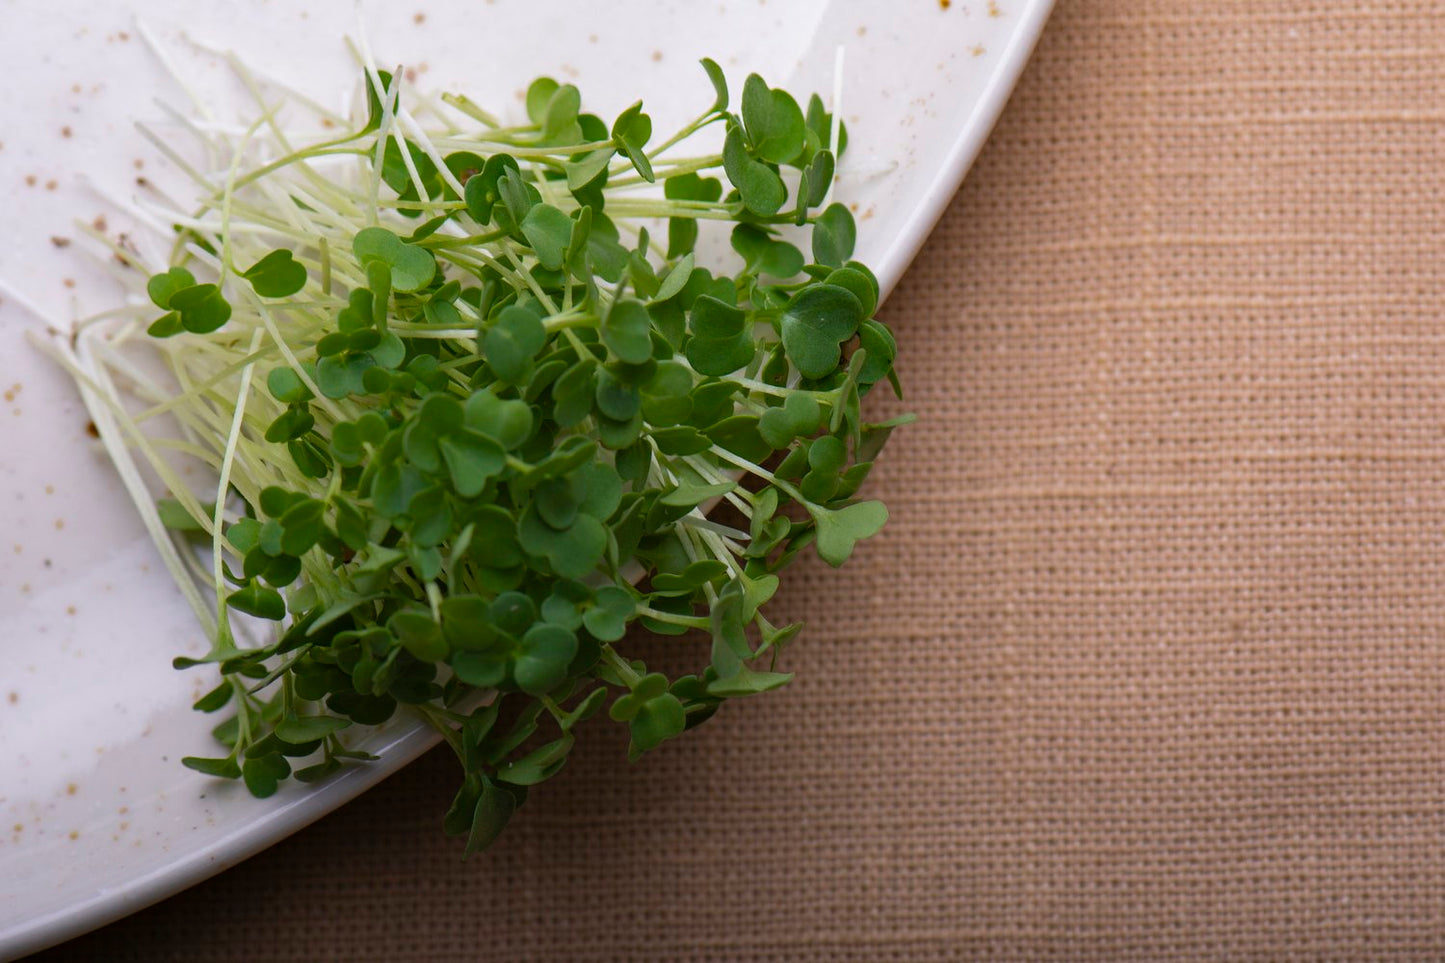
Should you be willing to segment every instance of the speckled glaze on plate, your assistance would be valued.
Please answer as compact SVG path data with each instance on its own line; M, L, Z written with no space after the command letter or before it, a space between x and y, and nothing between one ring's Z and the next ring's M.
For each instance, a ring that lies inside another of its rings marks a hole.
M206 647L86 424L86 415L70 382L27 343L25 333L43 328L36 311L63 322L113 305L119 290L103 268L84 256L79 221L112 235L143 232L106 199L129 197L139 176L165 186L178 178L134 129L134 121L163 121L161 102L185 109L184 97L146 43L132 11L68 0L11 0L0 42L12 80L0 90L0 279L20 295L0 293L0 819L0 959L17 957L139 909L235 863L307 824L394 772L433 744L436 737L406 717L376 731L365 745L383 758L309 790L293 784L266 801L179 767L179 757L207 751L211 722L188 707L213 681L202 672L176 673L169 660ZM836 50L845 48L843 109L853 142L835 190L859 219L859 258L875 267L886 292L897 280L949 200L996 118L1045 20L1052 0L930 0L886 5L865 0L760 0L723 4L420 0L362 9L378 60L410 67L419 86L466 91L477 102L516 114L524 84L542 72L579 84L588 108L608 117L643 95L660 131L670 131L712 96L697 59L709 55L723 64L736 90L753 69L793 92L831 97ZM194 89L224 116L241 92L219 57L190 42L234 50L252 66L333 105L354 88L354 70L341 38L358 23L352 0L195 5L179 0L151 0L138 6L141 19Z

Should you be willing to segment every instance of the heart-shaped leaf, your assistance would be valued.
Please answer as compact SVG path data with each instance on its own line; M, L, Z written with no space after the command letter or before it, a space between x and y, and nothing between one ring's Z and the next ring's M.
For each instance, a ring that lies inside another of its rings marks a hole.
M718 340L732 338L746 331L746 313L740 309L709 295L699 296L694 302L689 320L689 327L693 334L703 339Z
M304 287L308 277L305 267L295 260L291 250L277 249L268 253L242 274L251 284L256 293L264 297L276 298L289 296L298 292Z
M506 465L506 456L502 445L488 436L464 429L440 438L438 445L441 454L446 463L452 483L458 495L468 499L482 493L488 480L500 473Z
M250 793L257 798L265 798L274 794L278 789L280 780L287 778L291 773L291 766L280 753L270 753L264 755L254 756L248 755L242 765L242 777Z
M191 272L182 267L173 267L165 272L152 276L147 283L147 293L154 304L163 310L170 309L170 298L178 291L195 286L197 282Z
M448 655L448 646L440 627L430 613L417 609L405 609L394 614L388 621L387 626L407 650L418 659L429 662L442 660Z
M532 505L524 512L518 528L518 535L523 548L530 554L544 558L558 575L571 578L582 578L591 572L601 562L607 546L607 529L599 520L590 515L579 513L567 529L559 531L547 525L536 506Z
M288 405L310 400L312 394L295 370L290 367L278 367L269 372L267 378L267 386L270 393L276 400Z
M639 175L648 182L654 181L654 174L650 163L643 149L652 134L652 125L650 117L642 111L642 102L638 101L623 112L613 124L611 135L618 148L629 160Z
M852 265L857 262L850 262L848 266L836 269L823 278L824 283L845 288L855 295L861 303L863 316L870 319L878 305L879 291L875 280L868 274L864 273Z
M382 227L368 227L361 230L353 240L353 252L363 266L379 262L390 268L390 285L395 291L410 292L421 290L430 283L436 272L436 262L434 256L424 248L404 241L394 233Z
M641 409L641 394L637 387L623 382L610 370L605 368L599 371L595 396L596 400L597 410L608 418L618 421L626 421L637 415Z
M466 426L497 441L507 451L513 450L526 441L533 431L534 417L530 406L519 399L501 399L490 391L484 389L476 392L469 398L464 407L464 417Z
M837 368L841 354L841 343L852 337L863 319L862 306L856 297L845 288L826 284L814 284L805 289L789 303L780 320L781 337L788 357L806 378L822 378Z
M766 217L775 214L781 209L787 198L786 187L777 172L765 164L754 159L747 151L742 132L738 127L733 127L726 135L723 153L724 169L730 182L737 188L746 207L752 213Z
M544 522L553 529L564 531L572 525L576 518L584 495L575 475L548 479L537 486L534 497L534 503Z
M527 212L521 223L522 233L532 247L541 265L549 270L556 270L562 267L572 234L574 221L559 209L547 204L537 204Z
M635 299L625 298L613 303L602 323L602 334L604 342L619 359L630 364L641 364L651 359L653 347L650 334L651 320L646 307Z
M815 522L817 535L816 547L820 557L833 566L840 566L848 559L857 541L871 537L881 530L888 518L887 508L880 501L866 501L835 510L826 509L815 505L807 505L808 509Z
M503 309L496 322L483 336L483 347L488 362L500 378L511 383L523 383L531 369L532 360L545 344L546 330L538 316L526 308L511 305Z
M833 153L827 150L820 150L815 153L805 170L799 192L799 210L804 213L807 207L815 207L823 201L831 184L835 170L835 159Z
M464 182L464 198L468 214L481 226L491 222L495 206L501 199L499 183L504 174L519 171L516 160L508 154L498 153L488 157L481 171Z
M176 290L169 296L169 305L172 310L179 312L181 325L189 332L202 334L212 332L222 327L231 316L232 309L215 284L205 283Z
M513 676L519 688L530 695L543 695L555 688L566 678L567 669L577 652L577 640L575 635L563 627L547 623L538 623L528 630L522 639L518 655L513 664Z
M625 633L627 623L635 614L637 606L631 594L617 585L600 587L596 593L593 606L583 613L583 623L589 633L600 641L609 642L620 640Z
M568 162L565 166L568 188L572 191L581 190L589 185L607 170L608 164L616 152L614 148L605 148L591 151L580 156L578 160Z
M751 224L742 224L735 227L730 238L733 248L744 257L749 272L758 275L767 275L784 280L794 278L802 269L805 263L801 252L792 244L776 239L770 232Z
M832 203L818 216L813 226L812 249L814 260L819 264L839 269L851 257L856 240L856 229L853 217L846 207L838 203Z
M803 112L791 95L781 89L770 89L760 75L752 74L745 81L742 97L742 119L754 151L758 157L773 163L790 163L803 151L805 126Z

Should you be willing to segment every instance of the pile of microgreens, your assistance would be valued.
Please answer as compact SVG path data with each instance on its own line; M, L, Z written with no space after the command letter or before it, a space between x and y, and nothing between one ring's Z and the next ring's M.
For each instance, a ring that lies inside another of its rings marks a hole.
M348 134L295 147L251 72L237 65L264 112L243 134L193 125L212 158L203 171L161 138L152 139L197 186L199 206L166 213L175 235L167 266L144 285L151 305L52 349L75 376L122 478L212 642L209 654L176 665L217 664L223 679L195 708L235 713L214 730L227 752L183 763L269 796L288 775L310 783L367 754L348 747L341 730L385 722L404 704L440 731L460 760L465 777L444 824L474 851L493 841L528 790L564 765L578 724L603 710L629 727L633 758L709 718L724 700L783 686L775 659L800 626L775 626L762 612L784 568L808 547L835 566L886 522L882 503L853 499L894 423L866 424L859 399L892 373L895 339L873 315L880 292L871 271L852 259L855 223L844 205L826 203L845 132L814 95L805 112L791 96L750 75L735 114L718 65L702 61L717 96L703 114L658 145L639 102L608 123L583 111L577 88L542 78L526 91L527 124L505 126L461 95L400 97L400 74L365 68L366 117ZM619 649L634 622L661 636L706 632L699 671L670 679ZM702 268L693 255L701 221L727 222L742 265L731 277ZM175 468L176 455L202 462L219 477L212 503L194 494ZM721 153L679 158L674 149L713 123L727 130ZM158 379L121 350L142 334L169 373ZM268 643L247 645L236 612L279 624ZM777 228L811 223L810 259ZM210 561L176 547L173 532L209 544ZM170 490L158 505L143 483L142 463ZM133 249L114 247L122 261L141 267Z

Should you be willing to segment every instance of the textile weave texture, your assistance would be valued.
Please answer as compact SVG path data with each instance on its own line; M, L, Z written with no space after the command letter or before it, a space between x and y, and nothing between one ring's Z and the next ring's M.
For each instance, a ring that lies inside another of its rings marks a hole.
M1440 960L1445 955L1445 187L1445 5L1437 0L1061 0L1033 62L976 167L884 312L896 329L914 427L900 432L869 482L894 519L842 572L807 562L773 604L779 616L809 623L787 659L798 680L782 693L730 705L710 724L631 766L616 726L595 724L562 776L538 790L492 853L465 862L439 825L454 786L455 763L440 750L295 838L157 907L42 955L46 961L449 961ZM983 0L956 0L954 14L986 16Z

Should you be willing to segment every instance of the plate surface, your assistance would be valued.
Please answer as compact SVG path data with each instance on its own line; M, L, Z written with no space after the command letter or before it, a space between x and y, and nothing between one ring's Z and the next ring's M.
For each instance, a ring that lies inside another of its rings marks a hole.
M314 0L306 5L146 3L141 16L75 0L11 0L0 45L15 82L0 86L0 366L0 850L0 958L14 958L137 910L243 859L314 820L400 768L435 743L435 736L406 718L376 732L366 746L383 758L309 790L293 784L266 801L182 768L178 758L210 750L209 720L188 707L213 681L202 672L175 673L170 658L206 647L97 444L87 434L87 416L70 382L25 340L43 329L42 314L62 323L114 305L120 291L76 225L84 223L111 235L144 233L112 203L135 194L137 176L162 185L179 181L132 125L144 120L165 131L163 103L187 110L185 95L144 38L147 31L190 87L223 117L240 92L221 58L201 47L233 49L252 67L339 108L356 75L341 37L358 26L353 0ZM887 292L920 247L983 142L1038 35L1052 0L934 0L885 5L861 0L776 0L703 7L693 4L417 0L413 5L364 6L365 27L380 63L411 66L421 87L464 91L480 104L517 116L521 90L534 75L549 74L579 85L587 108L608 117L643 95L659 131L673 130L712 97L697 58L708 55L724 66L735 93L750 70L798 94L833 95L836 51L844 47L843 109L853 144L840 171L836 197L854 208L859 228L858 258L873 266Z

